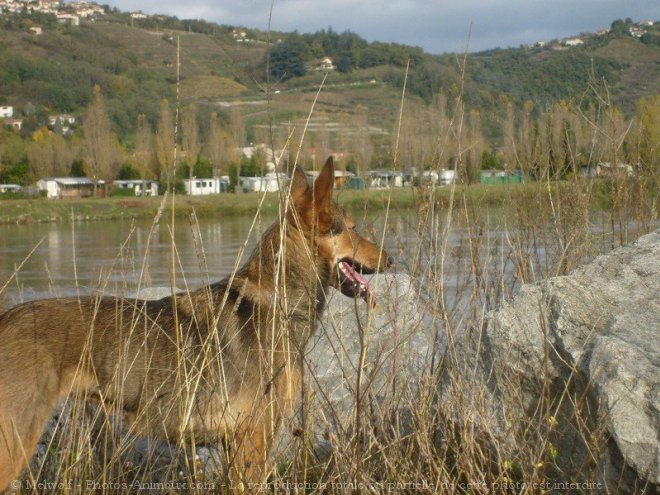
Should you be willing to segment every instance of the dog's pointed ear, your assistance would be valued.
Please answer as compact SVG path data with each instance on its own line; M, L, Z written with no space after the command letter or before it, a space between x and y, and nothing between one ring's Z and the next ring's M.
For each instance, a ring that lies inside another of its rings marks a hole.
M326 209L330 206L332 199L332 194L334 186L334 166L333 157L330 156L323 167L313 185L313 193L314 203L319 212Z
M296 166L294 169L293 174L291 178L291 183L290 192L291 198L294 203L298 201L305 193L309 188L309 186L305 175L300 166Z
M331 228L332 216L332 195L334 184L334 165L332 156L328 158L320 172L313 185L306 193L306 210L305 215L308 219L308 226L316 226L320 231L324 232Z

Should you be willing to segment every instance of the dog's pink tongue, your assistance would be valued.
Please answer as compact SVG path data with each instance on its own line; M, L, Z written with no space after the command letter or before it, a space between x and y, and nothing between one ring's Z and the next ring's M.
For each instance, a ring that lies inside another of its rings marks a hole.
M376 302L373 290L369 285L366 279L359 273L347 262L341 262L341 268L344 275L358 287L360 297L373 306L375 306Z

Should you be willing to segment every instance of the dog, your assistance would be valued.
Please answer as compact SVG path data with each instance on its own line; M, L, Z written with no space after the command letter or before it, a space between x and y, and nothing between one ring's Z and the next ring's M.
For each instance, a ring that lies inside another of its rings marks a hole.
M362 275L380 272L394 263L385 250L357 233L353 218L333 201L334 165L330 157L311 186L300 168L295 166L281 216L264 234L250 258L233 276L185 294L179 294L154 301L99 296L47 299L21 304L0 315L0 491L19 476L29 461L57 402L69 394L118 406L135 432L173 442L183 439L194 444L224 443L227 448L229 479L244 483L264 483L269 473L266 457L279 422L292 413L300 389L303 351L325 307L330 285L349 297L361 297L372 305L376 297Z

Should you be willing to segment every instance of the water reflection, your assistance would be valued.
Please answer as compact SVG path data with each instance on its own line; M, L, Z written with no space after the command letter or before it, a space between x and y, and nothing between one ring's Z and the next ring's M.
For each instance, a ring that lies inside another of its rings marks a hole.
M172 225L166 220L154 227L151 221L125 221L54 224L0 225L0 289L9 281L0 298L0 306L7 307L26 300L97 292L120 293L150 286L169 286L173 283L179 288L196 288L206 283L220 279L232 271L243 249L243 261L252 250L261 234L274 221L274 217L201 218L198 223L180 219ZM566 252L557 242L556 229L552 224L539 224L531 228L512 225L509 213L501 208L481 211L481 220L476 224L454 220L448 238L444 239L446 217L443 212L423 222L413 210L397 211L353 212L359 231L377 242L384 240L384 248L397 259L396 271L410 274L421 295L435 307L441 298L458 311L469 307L489 307L512 293L522 280L529 281L558 274L558 259ZM569 255L573 266L614 247L614 234L609 233L605 215L595 215L589 227L591 237L584 244L590 250Z
M100 289L112 292L154 285L169 285L173 275L178 287L196 287L210 280L217 280L231 271L241 248L245 245L245 255L249 254L264 229L272 222L273 218L259 218L253 223L253 219L229 217L222 219L203 219L195 224L185 220L176 221L173 227L165 222L154 227L151 221L128 221L57 224L0 225L0 288L11 279L4 292L5 306L23 301L48 297L74 295L78 293L89 294Z

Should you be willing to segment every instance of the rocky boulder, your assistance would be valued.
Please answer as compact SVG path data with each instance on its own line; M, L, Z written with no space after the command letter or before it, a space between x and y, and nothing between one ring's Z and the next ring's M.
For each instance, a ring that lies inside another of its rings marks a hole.
M311 446L317 458L326 459L341 440L342 433L349 435L354 425L357 395L362 397L372 417L382 421L394 400L412 392L417 386L416 382L428 368L433 347L433 337L424 322L417 292L407 274L380 274L370 278L369 282L375 293L377 302L373 308L360 299L351 299L332 289L326 311L308 345L304 360L307 385L308 416L305 420ZM289 432L300 424L300 417L291 418L294 428L280 428L277 454L286 458L293 443ZM383 403L383 397L388 397L388 404Z
M465 337L459 355L472 356L471 363L478 362L482 379L489 391L492 408L490 420L495 419L504 446L544 407L549 409L548 417L558 423L553 441L559 454L556 460L560 475L570 479L570 474L587 466L610 493L633 492L660 486L660 230L639 239L635 244L620 248L601 256L570 274L523 287L513 299L499 310L489 313L485 324ZM595 437L602 426L603 451L599 453L589 447L589 442L599 443Z

